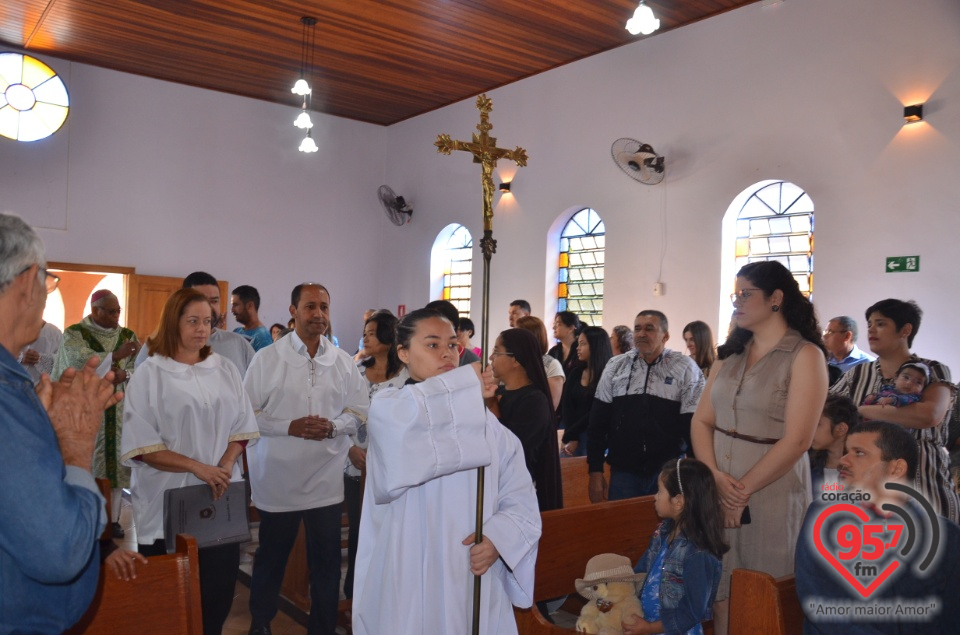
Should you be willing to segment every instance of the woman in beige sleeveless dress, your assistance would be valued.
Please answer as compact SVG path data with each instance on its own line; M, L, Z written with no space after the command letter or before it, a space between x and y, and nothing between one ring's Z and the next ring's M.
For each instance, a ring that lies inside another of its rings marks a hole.
M794 550L806 508L810 502L810 474L807 456L827 393L827 371L819 328L812 304L800 292L795 279L782 264L772 261L747 264L738 272L734 300L736 328L718 350L719 356L692 421L691 432L695 456L713 469L725 515L725 537L732 548L723 558L723 571L714 612L716 635L726 634L730 575L734 568L750 568L779 576L794 573Z

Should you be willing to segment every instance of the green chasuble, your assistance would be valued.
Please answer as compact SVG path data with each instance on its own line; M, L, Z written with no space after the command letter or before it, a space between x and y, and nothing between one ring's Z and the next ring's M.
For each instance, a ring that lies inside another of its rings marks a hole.
M99 326L88 316L79 323L66 328L53 370L52 379L57 380L67 368L82 369L91 356L96 356L102 361L107 353L111 353L128 341L138 341L135 333L127 328L105 329ZM113 488L130 486L130 470L120 464L120 456L123 401L104 412L103 421L97 437L93 461L93 473L95 477L110 479ZM129 376L133 374L134 356L127 356L118 364ZM115 391L122 391L125 384L115 386Z

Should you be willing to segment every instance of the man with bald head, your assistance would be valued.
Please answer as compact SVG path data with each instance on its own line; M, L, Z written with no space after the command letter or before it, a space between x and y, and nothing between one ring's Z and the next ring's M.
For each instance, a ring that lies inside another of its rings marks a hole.
M109 290L100 289L91 296L91 313L79 323L68 327L64 330L62 342L53 367L52 379L56 382L69 367L80 371L91 357L96 356L100 361L96 374L102 377L112 370L115 392L121 392L133 371L135 358L140 347L135 332L119 325L121 309L117 296ZM120 444L123 413L123 401L104 411L102 425L97 436L93 462L94 477L110 479L113 490L111 511L115 537L123 536L117 523L120 512L120 497L122 489L130 487L130 470L120 464Z
M307 635L335 635L341 570L340 529L344 490L343 473L352 437L365 422L369 405L368 386L350 355L337 347L324 336L330 325L330 294L322 284L303 283L292 289L290 312L296 324L293 332L255 354L243 381L253 406L262 438L248 453L252 500L260 516L259 547L254 564L250 589L251 635L270 635L270 623L278 609L278 599L289 555L302 521L305 531L311 602Z

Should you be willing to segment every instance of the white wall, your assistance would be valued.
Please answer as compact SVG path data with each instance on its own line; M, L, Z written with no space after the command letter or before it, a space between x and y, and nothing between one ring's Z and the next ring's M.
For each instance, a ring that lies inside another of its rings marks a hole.
M960 228L955 180L960 168L960 4L953 0L787 0L774 7L752 5L491 91L493 132L503 147L525 146L531 156L528 168L500 165L500 176L516 175L512 193L496 204L491 332L505 328L508 301L525 296L548 321L554 310L552 266L546 235L569 211L588 204L601 213L608 231L606 324L629 323L640 308L662 308L672 320L676 345L681 325L693 319L717 320L719 304L721 216L737 193L760 179L785 178L807 189L816 206L815 300L822 319L842 312L859 317L865 307L882 297L916 298L927 314L914 349L960 369L960 342L947 336L957 303L951 256ZM198 268L262 290L264 322L284 320L290 287L304 279L325 282L333 292L334 324L348 349L360 337L359 314L367 307L417 307L429 300L429 257L436 234L450 222L464 222L479 244L481 225L479 169L465 153L440 156L432 145L438 132L468 139L479 119L472 99L387 128L316 115L319 152L309 157L296 152L295 103L287 107L45 58L66 79L74 107L64 130L46 141L22 145L0 138L0 209L15 211L40 228L52 260L136 267L139 274L179 276ZM667 179L659 186L645 187L622 174L610 158L610 144L621 136L648 142L667 157ZM400 228L387 223L373 194L384 181L415 205L413 222ZM919 274L882 274L885 255L921 255ZM925 101L926 123L901 127L902 105ZM662 229L667 236L662 278L668 293L658 299L651 294L660 264ZM479 296L481 258L477 249L474 285Z
M40 229L50 260L134 267L142 275L182 276L194 270L206 270L233 285L252 284L262 295L261 320L287 322L290 289L301 281L320 281L331 289L334 327L351 353L361 334L361 312L376 296L378 224L388 224L374 195L383 181L386 128L315 114L314 137L322 150L309 156L297 151L301 134L292 124L298 110L294 98L288 107L42 57L66 79L73 106L64 129L49 139L26 145L0 138L0 210L16 212Z
M500 165L499 174L517 172L512 193L497 205L494 232L499 243L492 270L492 334L506 327L507 303L518 296L531 300L536 314L552 317L554 305L546 235L562 213L580 205L593 206L605 220L608 239L605 325L631 322L638 309L657 308L666 312L673 326L674 345L679 347L682 324L697 318L715 325L719 309L721 217L737 193L762 179L787 179L808 190L816 207L814 298L822 321L839 313L859 317L873 301L888 297L914 298L927 313L914 347L919 354L940 359L960 373L960 342L949 336L957 306L953 255L960 230L956 182L960 167L960 4L953 0L788 0L771 8L755 4L491 91L493 132L502 147L524 146L531 157L528 168ZM381 247L386 266L405 274L380 280L380 304L418 306L428 300L429 249L437 233L450 222L464 222L478 241L481 230L479 170L467 154L438 155L432 145L439 132L467 139L479 119L471 99L388 128L386 181L415 205L412 225L382 228ZM645 141L667 157L666 180L655 187L642 186L621 173L610 158L610 144L621 136ZM921 255L920 274L884 274L884 256ZM925 123L902 127L902 106L925 101ZM662 279L668 292L661 298L651 294L659 266L664 217L667 237ZM479 297L479 251L474 282Z

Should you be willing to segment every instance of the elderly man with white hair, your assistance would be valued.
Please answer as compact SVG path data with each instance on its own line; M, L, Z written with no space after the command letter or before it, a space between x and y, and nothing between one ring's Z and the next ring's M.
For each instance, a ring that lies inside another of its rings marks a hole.
M40 334L47 295L57 287L58 278L46 270L44 248L37 234L18 217L0 213L0 415L0 525L0 632L58 634L74 624L85 612L95 593L100 569L97 540L106 522L103 500L90 471L95 436L100 424L100 411L117 403L122 396L113 391L111 372L102 379L95 372L98 359L91 360L80 371L68 369L56 385L44 374L35 390L30 376L14 356Z
M133 372L135 359L140 346L135 332L119 325L121 309L117 296L109 290L100 289L91 296L91 313L80 322L64 329L62 343L50 378L57 380L67 368L81 369L92 356L97 356L99 360L97 372L101 377L112 371L115 390L120 393ZM122 537L123 533L118 523L122 489L130 487L130 469L120 464L123 411L123 403L104 411L102 426L97 438L93 461L93 472L95 477L109 479L113 490L111 509L113 515L114 537Z

